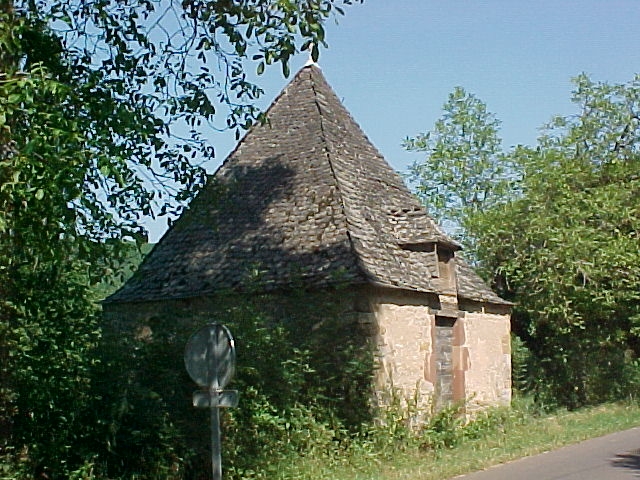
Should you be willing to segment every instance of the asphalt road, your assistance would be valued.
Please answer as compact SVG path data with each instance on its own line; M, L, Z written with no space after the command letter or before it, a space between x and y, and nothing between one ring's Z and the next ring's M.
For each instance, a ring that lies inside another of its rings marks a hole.
M618 480L640 479L640 427L589 440L549 452L493 467L483 471L457 477L455 480Z

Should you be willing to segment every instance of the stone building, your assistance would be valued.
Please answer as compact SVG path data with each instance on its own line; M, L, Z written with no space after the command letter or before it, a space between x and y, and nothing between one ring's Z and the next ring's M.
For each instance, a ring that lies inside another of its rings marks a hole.
M375 355L374 382L378 393L392 389L407 397L416 395L422 405L462 400L477 404L507 404L510 400L510 303L496 296L459 256L460 245L441 231L345 109L315 64L302 68L267 110L268 123L253 126L202 191L146 258L135 275L103 304L107 319L144 329L152 317L171 315L174 319L189 318L204 322L227 300L235 301L259 293L287 314L291 291L306 292L295 308L308 310L309 335L321 320L323 299L339 300L343 321L358 323Z

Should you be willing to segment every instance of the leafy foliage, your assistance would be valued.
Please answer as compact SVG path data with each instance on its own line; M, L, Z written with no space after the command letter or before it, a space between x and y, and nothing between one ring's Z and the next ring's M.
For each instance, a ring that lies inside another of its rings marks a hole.
M502 142L498 135L500 123L481 100L461 87L456 87L442 108L444 112L431 131L405 140L404 147L411 151L425 152L425 158L414 163L409 170L409 180L414 183L417 195L422 199L431 215L438 221L443 223L467 244L472 246L474 237L472 218L474 214L503 200L509 186L510 175L513 171L507 158L502 154L501 147Z
M53 76L50 71L63 69L60 59L53 56L50 70L40 63L33 65L28 73L9 72L0 76L0 231L0 371L2 382L0 397L0 449L3 462L18 458L35 458L45 463L54 458L74 459L71 445L83 432L77 413L88 397L88 372L92 365L91 351L98 338L98 317L89 297L88 287L91 276L100 274L101 270L88 268L95 253L93 246L76 234L76 214L70 205L77 199L84 180L85 151L83 147L84 121L64 114L71 87ZM7 38L27 50L50 38L45 30L25 19L15 23L0 21L0 36L7 51L13 52Z
M573 407L620 396L628 392L635 359L639 353L640 276L637 267L640 256L638 232L640 224L637 199L640 193L639 120L636 112L640 106L640 83L637 79L626 85L597 84L582 76L577 78L574 99L583 112L575 118L556 118L541 140L537 149L522 149L518 151L523 173L522 197L513 200L501 210L497 209L487 214L485 221L488 231L482 256L499 274L503 292L516 298L520 305L515 327L539 362L540 372L549 384L537 386L562 403Z
M62 1L0 0L0 378L0 462L16 478L32 476L35 469L53 468L62 476L91 470L93 453L88 448L91 428L102 420L85 410L95 397L90 385L100 358L95 349L100 335L98 312L90 286L112 276L129 254L131 242L142 242L145 232L139 221L145 215L178 213L183 202L196 193L205 176L200 164L214 155L214 147L208 142L212 129L231 128L238 132L261 117L253 105L262 90L247 80L245 72L250 64L262 72L265 64L280 63L287 74L290 57L313 42L313 56L324 43L323 21L351 0L206 2L134 1ZM167 436L172 427L162 417L156 422L159 434Z
M513 318L513 327L530 353L527 369L530 387L545 404L559 403L573 408L631 394L638 385L638 371L640 304L640 275L637 267L640 257L638 232L640 219L638 204L640 181L639 132L640 78L623 85L597 84L582 74L575 81L574 101L581 112L576 116L555 118L547 127L535 148L521 147L495 158L504 164L496 170L515 168L512 189L493 191L498 195L474 211L460 209L461 224L473 239L473 254L501 294L517 303ZM435 173L441 188L454 191L450 195L462 197L465 184L460 182L447 183L445 176ZM447 139L449 151L466 153L467 137L453 135ZM476 183L481 186L492 182L494 169L484 172ZM466 119L465 132L487 130ZM444 162L441 166L453 177L458 174ZM495 124L487 116L489 130ZM467 160L460 156L456 161L464 164ZM472 154L470 164L477 162Z
M235 378L228 387L239 390L241 407L222 410L223 454L225 476L232 478L269 478L285 463L302 456L327 455L353 432L357 432L371 416L361 385L370 385L372 370L372 353L359 343L362 336L353 333L344 336L337 329L340 305L325 305L326 324L309 333L315 309L302 307L299 303L300 297L293 293L291 306L283 304L275 311L269 308L277 302L268 296L247 302L236 296L215 298L216 307L235 337L238 359ZM97 475L109 478L157 478L196 479L210 470L208 410L192 408L191 395L197 388L187 376L182 362L184 346L194 330L201 327L203 320L176 310L174 314L151 318L135 335L123 339L122 331L114 331L105 336L102 346L103 360L94 380L96 408L110 406L109 411L98 416L103 425L92 440ZM352 353L360 350L362 359ZM312 353L319 344L324 347Z

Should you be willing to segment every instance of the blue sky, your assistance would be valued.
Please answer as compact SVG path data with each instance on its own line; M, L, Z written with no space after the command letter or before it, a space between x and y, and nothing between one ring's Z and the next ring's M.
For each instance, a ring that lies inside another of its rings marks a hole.
M535 143L539 127L556 114L568 115L577 112L570 102L571 78L584 71L595 80L616 83L630 81L640 70L640 0L365 0L364 4L346 8L346 16L328 22L326 38L330 48L321 50L319 64L330 84L373 143L396 170L403 171L421 155L403 151L401 144L405 137L429 130L442 113L441 107L455 86L460 86L479 97L502 122L501 135L506 146ZM278 65L257 80L266 92L260 106L265 108L290 80L283 77ZM206 165L208 171L214 171L236 144L233 134L218 133L211 139L217 150L217 157ZM292 75L306 62L307 54L301 54L292 62ZM156 241L163 230L164 220L151 227L151 240Z

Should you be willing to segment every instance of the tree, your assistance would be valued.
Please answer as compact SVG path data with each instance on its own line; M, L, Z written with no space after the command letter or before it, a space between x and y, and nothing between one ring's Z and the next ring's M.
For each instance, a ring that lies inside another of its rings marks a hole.
M574 116L556 118L548 125L535 148L520 146L508 153L499 153L495 139L497 123L478 100L471 100L458 88L450 98L444 118L436 124L435 135L420 137L430 156L412 169L427 205L441 206L471 236L473 251L480 269L503 297L516 302L512 322L513 330L523 341L529 352L527 387L543 402L574 407L622 397L637 388L640 377L638 358L640 351L640 252L638 199L640 195L640 77L620 86L595 82L583 75L576 78L573 99L580 112Z
M89 372L97 358L93 352L100 333L97 309L88 287L112 273L125 252L121 239L140 240L145 232L140 225L141 216L177 212L205 180L200 163L214 154L207 128L243 129L262 117L253 105L262 90L247 79L246 68L254 64L260 74L268 64L280 63L286 75L291 55L312 45L314 58L324 43L323 20L352 0L214 2L155 0L61 1L0 0L0 378L0 461L32 470L36 464L55 466L62 475L84 462L72 452L85 431L79 416L89 393Z
M503 294L518 301L513 328L525 341L532 353L536 371L531 385L540 397L573 407L622 396L638 385L638 356L640 352L640 273L637 267L640 256L639 239L640 213L637 207L640 190L639 124L640 100L640 78L620 86L598 83L581 74L575 81L574 101L581 111L575 117L556 117L539 140L537 148L521 148L513 155L522 170L521 195L483 213L484 234L479 257L494 275Z
M425 152L425 158L414 163L409 170L409 178L431 215L446 226L468 246L473 246L475 235L472 219L476 213L503 200L509 186L510 166L501 149L502 142L498 135L500 123L481 100L457 86L443 106L444 113L431 131L405 140L404 145L407 150Z

